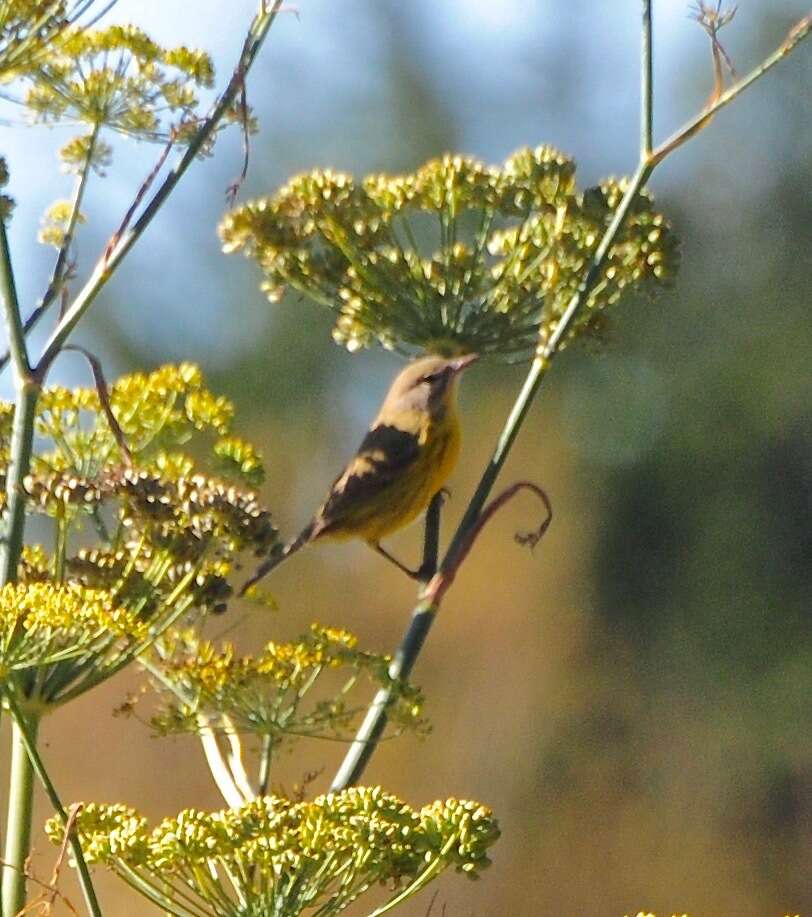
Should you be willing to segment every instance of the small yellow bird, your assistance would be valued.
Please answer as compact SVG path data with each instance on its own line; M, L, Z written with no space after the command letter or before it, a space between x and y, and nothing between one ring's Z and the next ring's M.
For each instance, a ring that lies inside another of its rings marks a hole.
M428 356L410 363L395 378L377 415L354 457L333 484L323 504L301 534L265 561L239 592L241 596L270 571L300 548L315 541L361 539L409 575L418 576L380 546L381 539L416 519L445 484L457 461L460 445L460 429L456 409L457 384L460 373L477 359L477 354L452 357Z

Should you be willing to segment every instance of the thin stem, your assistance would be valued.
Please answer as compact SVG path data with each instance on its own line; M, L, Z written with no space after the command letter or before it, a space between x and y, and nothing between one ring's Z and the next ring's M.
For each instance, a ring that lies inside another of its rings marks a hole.
M147 228L182 176L201 151L241 91L248 73L282 5L283 0L274 0L269 9L262 3L252 23L239 60L228 85L213 106L181 157L159 187L131 228L116 238L97 263L90 278L64 314L48 340L37 365L40 372L45 374L76 325L87 311L130 249Z
M10 462L6 484L6 505L0 538L0 584L16 582L18 567L23 545L26 496L23 483L29 470L33 444L35 412L39 393L39 385L29 379L20 380L15 373L17 393L13 423Z
M431 579L437 569L439 557L439 542L441 515L444 498L441 492L434 496L429 504L426 514L424 532L423 558L420 569L422 577L427 581Z
M641 141L640 160L645 161L650 157L653 147L653 39L652 16L652 0L642 0L643 9L642 14L641 82Z
M234 777L235 782L245 802L250 802L258 796L256 789L252 786L244 764L242 742L234 726L233 722L226 713L220 714L225 730L225 737L229 748L228 757L229 768Z
M270 774L274 743L273 738L270 734L263 734L260 755L260 763L258 777L258 789L257 793L258 797L263 797L267 795L270 784Z
M93 917L101 917L101 911L76 832L53 784L36 747L36 720L32 731L31 718L27 719L16 699L11 685L7 684L3 692L14 721L15 730L26 752L30 764L44 788L50 802L69 834L68 838L88 912ZM3 917L16 917L18 910L11 910L8 915L4 909ZM8 902L4 896L4 908L8 906Z
M16 403L12 434L10 463L6 485L7 500L0 539L0 585L16 581L18 565L22 549L25 520L25 497L23 481L28 472L33 440L34 416L39 387L32 377L24 336L9 247L5 220L0 219L0 294L14 372Z
M801 41L807 38L812 30L812 12L802 19L790 30L782 44L760 64L718 96L714 102L674 133L652 153L652 165L657 165L666 157L705 127L718 112L729 104L751 85L784 59Z
M229 807L238 808L245 804L245 800L237 786L220 747L215 734L205 719L201 717L199 736L210 772L221 794Z
M12 723L11 769L10 773L5 846L2 889L3 917L14 917L24 909L26 898L26 862L30 850L33 798L33 770L17 721ZM37 722L33 717L29 722L29 731L32 736L36 736Z
M0 296L2 300L4 319L8 336L10 353L15 367L15 373L18 378L27 378L30 374L30 367L24 338L24 334L9 246L5 219L0 219Z
M388 707L394 696L393 688L385 687L378 690L352 743L332 783L331 791L339 791L355 783L363 771L386 727ZM413 614L410 626L388 670L389 677L394 681L407 679L423 645L434 618L434 610L418 607ZM423 558L420 570L431 574L426 579L431 579L438 565L440 519L443 500L442 494L435 494L426 513Z
M27 335L36 325L49 308L63 288L66 277L70 249L81 214L81 207L101 125L97 123L88 137L88 145L86 155L79 172L71 204L71 209L63 240L58 252L49 284L38 305L25 321L23 327L23 333ZM0 356L0 372L11 358L11 350Z

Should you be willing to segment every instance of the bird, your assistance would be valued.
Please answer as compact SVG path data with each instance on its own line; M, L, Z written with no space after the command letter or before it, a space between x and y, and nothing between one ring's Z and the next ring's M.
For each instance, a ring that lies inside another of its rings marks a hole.
M240 590L241 597L273 569L304 546L321 541L360 539L412 578L420 578L423 572L410 570L380 544L381 539L411 523L423 512L436 494L440 493L458 460L461 438L456 402L459 377L463 371L478 359L477 353L450 357L433 355L416 359L405 366L395 378L356 453L333 483L323 503L301 533L265 560Z

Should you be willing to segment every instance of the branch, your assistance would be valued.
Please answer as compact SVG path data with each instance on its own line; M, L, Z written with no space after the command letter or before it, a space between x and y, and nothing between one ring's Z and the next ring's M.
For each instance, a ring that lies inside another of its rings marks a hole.
M652 164L656 166L675 150L702 130L719 111L728 105L746 89L789 55L800 42L807 38L812 30L812 12L793 26L780 46L760 64L718 96L710 105L673 134L652 153Z
M47 342L37 365L37 373L43 376L77 324L87 311L133 245L147 228L180 179L204 147L241 90L244 81L282 5L282 0L275 0L267 9L263 0L251 25L238 62L228 84L193 137L184 153L149 201L140 217L100 257L89 279L60 320Z
M640 157L641 161L646 160L650 157L653 146L653 46L652 23L652 0L642 0L642 30L641 67L641 142Z
M2 691L33 769L41 782L51 804L65 827L66 833L75 861L76 867L88 910L92 917L101 917L101 910L92 883L75 827L75 820L71 819L61 802L55 787L36 748L36 740L30 729L28 721L18 703L11 683L7 683Z
M389 674L393 681L408 679L424 644L446 590L470 546L470 535L477 527L488 497L515 440L544 377L574 316L586 301L599 277L603 264L641 189L657 165L684 142L704 128L718 111L790 53L793 48L812 31L812 13L796 24L780 47L753 71L722 94L707 108L650 154L646 150L653 110L649 98L652 94L653 51L650 24L652 0L643 0L643 40L641 60L641 153L638 165L611 223L604 234L581 284L547 342L538 351L497 442L496 446L433 581L422 589L408 628L389 668ZM339 791L357 782L371 757L386 726L388 707L394 697L394 689L384 688L378 691L332 783L331 791Z
M30 377L30 368L26 346L8 240L6 220L0 216L0 296L2 300L4 320L9 342L9 349L17 378L24 379Z
M67 274L69 252L80 215L80 210L90 171L92 159L101 125L96 124L89 137L86 156L79 173L71 205L71 211L62 244L59 249L48 287L34 310L25 321L22 328L26 336L37 324L63 289ZM5 367L11 356L10 349L0 357L0 372Z
M7 499L0 539L0 585L16 581L18 564L22 549L25 521L25 496L23 481L28 472L33 441L34 418L38 391L38 386L32 375L24 337L7 235L6 221L0 217L0 295L14 369L14 379L17 395L12 430L11 453L6 486Z

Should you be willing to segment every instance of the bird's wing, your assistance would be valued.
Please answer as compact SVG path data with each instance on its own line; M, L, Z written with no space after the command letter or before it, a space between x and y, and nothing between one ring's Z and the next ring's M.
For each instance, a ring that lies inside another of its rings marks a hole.
M418 435L390 425L381 424L374 427L367 433L356 455L333 484L326 500L313 521L308 540L315 538L322 534L342 528L344 524L360 521L378 510L378 501L414 464L422 452Z

